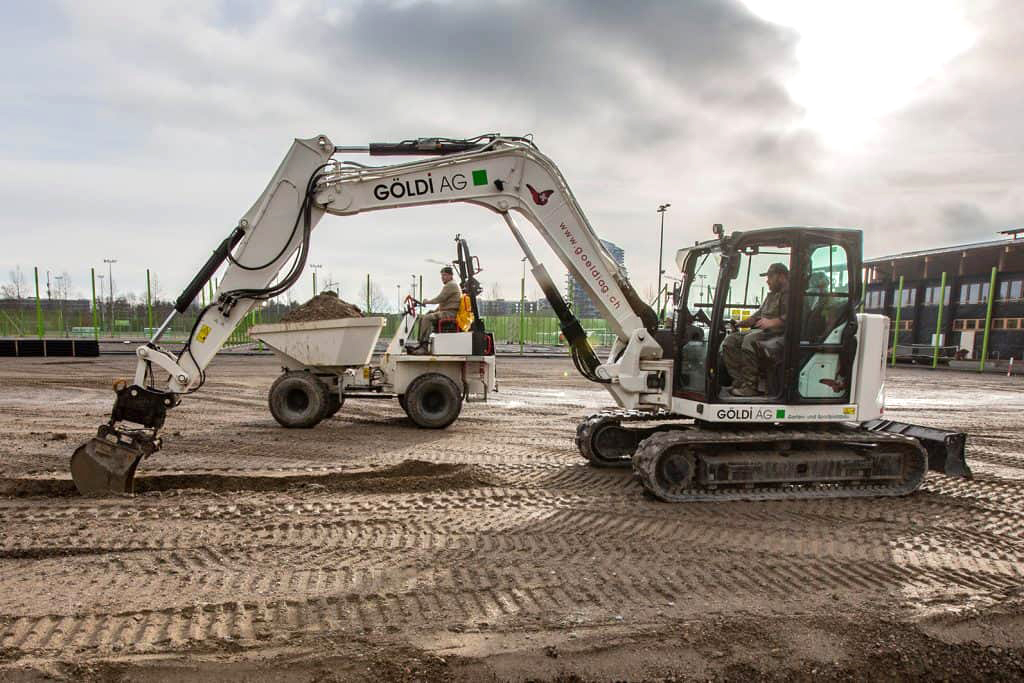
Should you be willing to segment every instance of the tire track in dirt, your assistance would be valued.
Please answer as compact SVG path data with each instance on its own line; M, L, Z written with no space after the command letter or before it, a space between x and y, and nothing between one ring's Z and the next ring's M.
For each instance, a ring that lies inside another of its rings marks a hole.
M568 490L493 487L408 494L396 493L383 497L363 493L328 499L319 496L248 493L235 496L235 502L198 502L189 496L161 498L143 497L128 501L91 501L79 498L46 501L30 500L0 504L0 513L11 522L39 523L89 520L206 519L235 519L281 515L300 518L363 514L375 515L470 510L516 512L546 516L551 510L566 509L580 511L581 519L591 515L610 515L640 522L649 518L695 524L714 519L727 519L732 523L776 524L796 528L812 524L835 528L853 525L960 525L1019 538L1024 525L1024 513L992 505L985 492L972 490L975 482L953 483L946 479L945 486L955 487L956 496L930 491L906 498L882 501L868 500L829 500L792 503L736 503L672 506L639 497L624 498L620 493L584 493ZM929 479L928 488L938 488Z
M496 624L526 617L556 624L567 613L582 614L585 622L607 621L609 616L629 610L666 609L670 601L695 601L689 607L741 603L747 595L767 593L773 600L798 602L839 589L877 596L899 588L957 587L983 593L1005 590L1016 584L1009 577L933 566L916 571L894 564L863 561L851 564L832 561L765 557L746 570L732 558L702 558L696 563L681 562L685 553L661 553L651 564L623 565L620 557L579 559L566 565L558 573L521 565L514 567L434 567L417 575L413 589L393 586L367 592L332 592L332 583L315 583L307 576L288 576L288 585L305 587L291 597L266 600L227 600L197 605L122 612L8 617L0 633L0 646L27 652L45 650L122 650L137 652L202 648L204 644L256 641L274 634L350 631L371 632L400 628L451 626L458 628L481 622ZM579 576L596 575L613 579L581 583ZM224 584L224 579L212 578L209 583Z
M990 446L972 442L971 446L969 450L968 459L970 463L983 462L1016 469L1024 469L1024 456L1018 452L1014 453L1007 453L1007 444L998 444Z
M624 567L642 566L652 570L660 566L686 564L690 554L705 552L814 561L824 558L839 563L899 563L910 578L940 568L946 574L961 572L965 577L988 576L1021 580L1022 544L993 542L941 529L904 538L851 529L826 535L814 527L798 533L768 535L766 525L737 525L728 521L695 525L649 519L640 525L624 520L607 519L565 510L551 511L543 519L531 514L520 520L507 519L483 529L473 514L460 519L312 519L306 523L267 521L266 525L226 525L211 529L208 524L187 524L168 533L137 529L141 546L102 545L101 539L78 540L78 546L23 547L8 556L47 559L68 555L69 572L83 578L93 573L115 576L99 592L112 597L127 596L139 573L147 575L144 584L147 590L165 585L164 593L203 594L208 586L237 585L265 564L286 577L298 572L335 571L348 565L347 557L377 556L377 566L402 568L425 559L425 565L458 566L497 563L539 563L561 568L579 563L582 557L622 572ZM11 566L6 573L8 587L17 583L18 570ZM100 555L130 552L105 563L95 561ZM973 579L964 578L964 586L978 588ZM242 545L237 536L244 530L248 540ZM95 553L76 552L91 547ZM200 541L203 548L190 547Z

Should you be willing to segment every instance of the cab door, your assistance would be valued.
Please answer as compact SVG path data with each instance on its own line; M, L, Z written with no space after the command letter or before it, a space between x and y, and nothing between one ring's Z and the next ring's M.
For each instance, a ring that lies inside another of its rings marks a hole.
M861 253L861 232L848 230L807 231L802 236L791 304L793 313L799 313L798 332L791 341L791 358L795 361L789 380L789 403L817 404L849 403L856 350L857 325L855 307L860 295Z

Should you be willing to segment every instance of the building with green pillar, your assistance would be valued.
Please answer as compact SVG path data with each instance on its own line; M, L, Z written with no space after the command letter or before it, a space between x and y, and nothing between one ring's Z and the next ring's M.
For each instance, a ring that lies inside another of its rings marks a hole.
M897 356L905 360L923 353L930 362L938 322L939 344L945 356L958 352L965 359L981 359L987 337L987 359L1024 359L1024 228L1001 232L1002 238L989 241L914 251L866 259L864 263L865 277L864 313L882 313L894 320L899 307L899 328L896 335ZM946 292L940 293L943 272L946 276ZM901 292L898 286L901 276L904 282ZM943 310L939 324L940 297Z

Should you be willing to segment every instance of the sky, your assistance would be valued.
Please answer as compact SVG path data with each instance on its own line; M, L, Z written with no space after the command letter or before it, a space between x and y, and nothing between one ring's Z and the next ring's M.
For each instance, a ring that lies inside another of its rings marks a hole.
M461 138L487 132L534 136L538 147L558 164L598 235L623 247L630 279L641 294L654 291L659 251L659 204L666 203L664 250L669 275L676 249L710 237L713 222L732 230L785 225L861 227L867 256L995 238L997 231L1024 225L1024 81L1024 4L1013 0L848 2L843 0L642 2L578 1L510 2L155 0L145 2L12 0L0 7L0 179L0 283L12 269L69 274L72 293L86 293L90 266L103 273L110 258L117 293L144 291L146 268L155 275L161 296L172 299L261 193L293 140L325 133L339 146L434 136ZM337 282L343 298L354 300L367 272L391 301L419 274L429 295L439 284L436 263L453 259L455 233L465 236L484 267L485 297L518 298L522 269L517 247L501 219L479 207L451 205L369 213L353 217L324 217L314 234L310 263L323 264L318 277ZM540 257L559 281L566 271L528 224L521 222ZM309 270L291 294L300 302L312 294ZM527 297L540 296L527 272Z

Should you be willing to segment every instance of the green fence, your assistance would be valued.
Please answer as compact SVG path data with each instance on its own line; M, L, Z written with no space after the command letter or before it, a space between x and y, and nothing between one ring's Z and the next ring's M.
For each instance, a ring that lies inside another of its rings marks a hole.
M544 344L554 345L562 343L559 320L552 316L525 316L522 321L522 334L520 330L520 316L491 316L484 318L487 330L493 333L496 343L511 343ZM603 346L612 344L615 335L609 331L606 321L602 319L581 319L581 323L594 345Z
M0 337L36 337L39 333L38 321L42 322L43 335L49 338L93 338L140 341L150 338L155 329L149 325L149 313L145 304L116 303L113 319L106 309L97 319L97 325L93 325L93 313L87 302L76 301L62 302L42 300L38 314L35 300L0 300ZM553 316L529 315L522 318L514 316L484 316L486 329L493 333L496 343L557 345L562 343L559 321ZM253 324L277 322L291 307L284 304L271 304L250 312L239 324L226 342L228 346L250 343L248 331ZM194 305L185 314L176 316L162 338L165 342L183 342L190 333L200 309ZM596 347L612 344L614 337L603 319L581 319L581 323ZM387 319L381 338L391 338L397 328L401 318L396 314L370 313ZM157 325L165 319L172 306L167 301L153 304L153 317Z
M158 285L147 268L144 288L138 291L122 287L112 297L110 290L111 273L108 267L107 292L103 291L103 274L90 269L87 281L86 298L69 298L65 287L63 297L53 297L52 283L68 284L70 277L67 273L51 278L49 270L41 277L39 268L32 267L33 293L19 270L11 273L12 280L20 282L20 290L28 295L18 299L0 299L0 337L90 338L136 342L148 339L173 310L173 304L154 295ZM486 329L493 333L497 344L563 345L558 320L550 314L484 316ZM255 324L277 322L297 305L277 299L264 303L245 316L226 341L228 346L250 343L248 331ZM182 342L188 338L203 307L215 296L217 282L214 278L200 292L193 304L182 314L175 316L160 339L169 343ZM595 346L607 346L615 340L603 319L581 319L581 323ZM401 320L400 314L368 312L368 315L384 316L387 320L381 336L386 339L393 336ZM379 288L367 274L366 287L359 295L360 301L366 294L365 309L371 306L370 291L377 297ZM312 289L316 291L315 275Z

